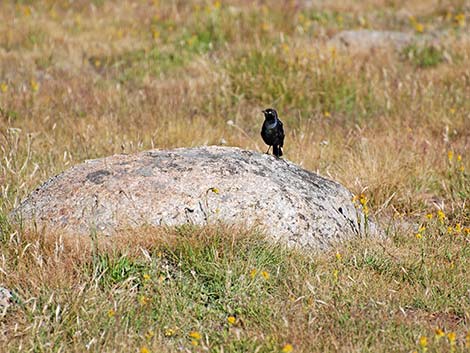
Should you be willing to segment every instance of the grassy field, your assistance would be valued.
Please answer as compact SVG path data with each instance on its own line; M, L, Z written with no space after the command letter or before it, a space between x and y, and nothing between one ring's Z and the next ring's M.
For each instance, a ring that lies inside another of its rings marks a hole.
M0 9L0 283L16 292L18 304L0 318L0 352L141 352L462 352L470 350L470 69L470 4L469 0L219 1L3 0ZM148 149L220 144L265 151L259 132L263 118L260 110L269 106L277 108L286 128L285 158L342 183L367 204L368 211L387 232L388 240L357 239L322 254L309 254L270 244L263 235L250 230L224 227L147 229L119 235L118 246L95 239L72 239L45 231L25 232L6 221L6 215L43 180L87 159ZM422 37L431 33L447 33L440 43L364 52L334 50L327 41L343 29L402 30Z

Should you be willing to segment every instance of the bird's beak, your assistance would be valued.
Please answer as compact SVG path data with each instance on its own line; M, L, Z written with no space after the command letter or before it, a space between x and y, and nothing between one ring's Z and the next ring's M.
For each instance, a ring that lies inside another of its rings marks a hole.
M264 115L266 111L264 110L262 110L262 112Z

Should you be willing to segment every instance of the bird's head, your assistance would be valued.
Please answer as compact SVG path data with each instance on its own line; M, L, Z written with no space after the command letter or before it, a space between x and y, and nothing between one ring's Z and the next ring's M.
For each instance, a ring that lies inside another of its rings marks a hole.
M262 111L265 117L265 119L270 121L272 120L276 120L278 117L276 110L272 109L273 108L269 108Z

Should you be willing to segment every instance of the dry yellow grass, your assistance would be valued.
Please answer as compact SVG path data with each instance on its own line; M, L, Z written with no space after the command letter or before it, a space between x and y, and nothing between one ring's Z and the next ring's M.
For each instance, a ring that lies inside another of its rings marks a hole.
M0 281L17 290L26 303L2 321L1 337L8 351L82 351L87 343L95 351L137 351L144 348L154 351L199 350L206 348L216 352L280 351L292 343L294 351L373 351L452 350L452 338L434 338L435 327L458 333L456 349L464 349L470 307L466 294L470 216L470 46L468 1L326 1L308 6L301 1L268 2L235 1L1 1L0 11L0 219L45 179L83 160L121 152L220 143L263 151L264 147L259 135L263 107L276 106L287 129L285 157L309 169L338 180L355 193L367 195L371 213L388 230L391 240L382 245L372 242L353 242L337 249L344 260L335 260L334 252L311 259L302 254L258 244L259 252L248 250L246 262L260 262L269 267L271 286L257 277L255 291L249 281L224 293L228 299L212 298L206 284L215 292L237 277L224 273L234 266L237 276L253 270L237 261L227 239L238 230L190 230L188 237L197 244L202 237L201 254L192 254L182 242L130 245L128 250L78 252L74 247L60 247L52 234L25 234L2 221L2 259ZM434 49L420 52L416 47L405 51L378 50L368 53L332 51L326 41L340 30L364 28L418 32L417 24L422 24L425 32L448 31L448 37ZM159 275L165 271L156 254L167 249L163 258L177 266L176 255L187 268L177 270L185 288L172 283L166 297L159 289L142 287L140 282L147 270ZM161 295L148 305L150 314L144 314L138 296ZM162 230L143 230L144 239L157 238ZM240 246L254 242L257 236L241 235ZM202 331L201 339L187 339L191 329ZM155 248L147 264L140 250ZM237 324L227 329L227 316L236 314ZM114 321L108 310L127 312ZM223 246L205 239L217 233ZM94 322L85 331L76 320ZM420 335L428 336L426 347L418 344ZM417 238L419 225L426 223L428 228ZM442 223L437 219L438 209L447 215ZM215 263L215 273L200 268ZM212 258L205 251L220 249ZM170 318L175 317L179 328L173 327ZM171 236L176 230L166 230L162 235ZM122 274L105 275L114 269ZM216 275L214 284L206 277ZM196 296L200 289L207 297Z

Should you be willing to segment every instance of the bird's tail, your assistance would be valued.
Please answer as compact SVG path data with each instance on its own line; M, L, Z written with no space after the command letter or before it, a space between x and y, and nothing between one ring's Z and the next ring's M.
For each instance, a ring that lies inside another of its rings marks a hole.
M281 146L277 145L273 145L273 154L277 157L281 157L283 154Z

